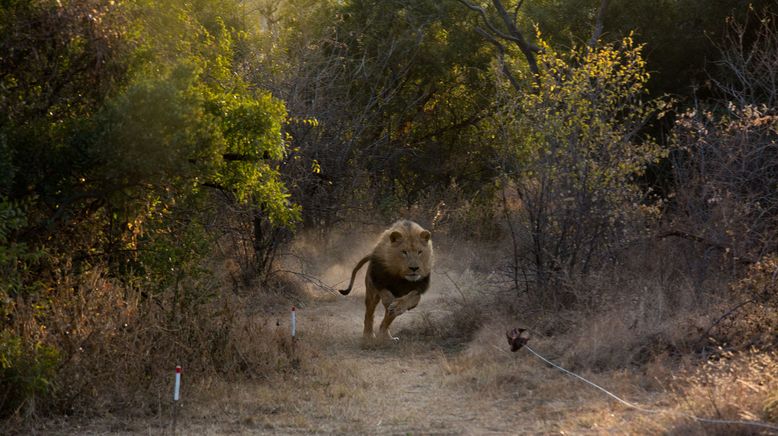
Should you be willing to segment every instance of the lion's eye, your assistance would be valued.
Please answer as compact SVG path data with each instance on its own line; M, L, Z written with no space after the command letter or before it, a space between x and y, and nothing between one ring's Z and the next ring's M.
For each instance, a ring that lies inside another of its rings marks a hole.
M407 256L408 252L405 250L403 250L402 253L403 255Z
M418 254L422 254L422 251L420 250L419 249Z

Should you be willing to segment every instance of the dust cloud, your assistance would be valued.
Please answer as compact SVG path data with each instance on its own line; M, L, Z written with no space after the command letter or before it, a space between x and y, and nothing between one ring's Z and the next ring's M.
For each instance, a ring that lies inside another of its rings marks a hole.
M397 318L392 330L401 334L417 336L432 336L443 339L452 336L471 335L482 320L478 307L482 305L484 299L500 290L501 272L497 266L505 262L494 254L503 252L492 243L488 244L466 241L444 232L433 232L433 241L435 253L430 288L422 297L420 304L414 309ZM342 327L355 337L361 334L364 311L364 279L367 268L363 267L356 275L352 291L347 297L336 292L347 287L353 269L360 259L371 252L385 228L384 226L372 226L332 228L325 233L311 231L298 233L288 248L288 254L282 257L285 269L297 273L298 281L310 300L309 305L337 304ZM380 304L376 314L376 324L383 316L383 308Z

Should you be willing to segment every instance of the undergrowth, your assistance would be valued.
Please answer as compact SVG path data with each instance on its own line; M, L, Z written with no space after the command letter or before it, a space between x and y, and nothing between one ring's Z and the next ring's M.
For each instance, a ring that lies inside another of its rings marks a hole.
M153 295L108 278L97 270L78 276L69 276L49 297L58 303L49 306L45 312L36 312L34 307L19 305L12 326L3 333L0 353L3 375L0 387L0 404L4 413L11 416L6 425L24 425L25 418L60 414L82 416L91 416L109 413L149 416L161 413L159 398L167 398L172 390L173 372L176 365L181 365L188 380L194 381L212 377L227 381L233 380L264 379L267 375L299 370L304 363L305 349L292 349L286 323L279 327L269 316L250 316L251 308L262 303L248 296L222 291L217 282L179 283L179 289L169 289ZM34 347L24 347L19 336L34 337Z

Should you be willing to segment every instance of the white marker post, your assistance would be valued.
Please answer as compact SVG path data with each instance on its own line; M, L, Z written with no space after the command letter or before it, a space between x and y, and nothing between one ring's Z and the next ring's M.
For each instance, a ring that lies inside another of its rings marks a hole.
M180 391L181 377L182 367L178 364L175 369L175 375L174 394L173 398L174 402L173 407L173 434L176 434L177 421L178 409L178 402L180 398Z
M175 371L175 376L174 397L174 401L179 401L180 397L180 393L181 373L182 369L181 366L176 366Z

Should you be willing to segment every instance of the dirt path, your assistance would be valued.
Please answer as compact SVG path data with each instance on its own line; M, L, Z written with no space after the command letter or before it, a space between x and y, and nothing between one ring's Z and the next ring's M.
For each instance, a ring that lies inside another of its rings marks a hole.
M393 325L392 333L400 338L399 342L377 347L364 347L361 341L364 311L364 296L358 292L347 297L337 296L312 301L298 311L300 338L318 371L290 384L288 392L303 399L291 398L285 393L263 391L247 402L245 407L265 410L274 403L277 412L250 421L257 426L240 425L238 432L373 434L606 434L617 433L636 425L644 429L658 428L652 423L653 416L644 416L614 404L600 394L534 360L526 353L508 353L501 325L485 326L470 339L450 338L444 328L450 325L452 317L466 316L467 308L454 311L450 302L453 290L432 289L417 308L400 316ZM378 306L376 324L383 315L383 309ZM610 383L615 381L595 376L595 380Z
M435 342L415 335L411 328L430 319L432 311L438 307L434 298L423 302L420 307L399 317L394 324L393 333L400 337L400 342L376 347L364 347L360 340L364 307L361 294L328 302L321 302L301 311L303 323L311 323L304 327L326 335L332 340L322 348L328 359L345 362L354 371L353 378L365 381L362 387L365 404L357 406L350 417L353 421L351 429L342 427L330 428L325 421L321 430L349 431L377 433L467 433L517 433L514 423L502 419L498 401L484 401L483 395L476 395L447 381L443 362L451 355L459 351L457 344Z

